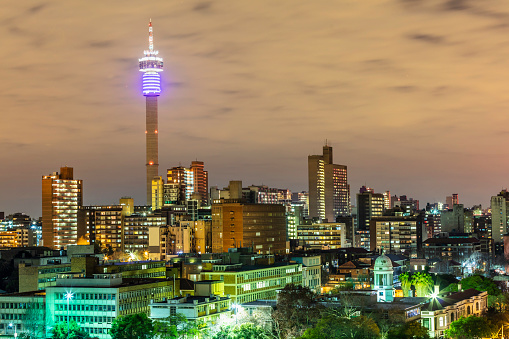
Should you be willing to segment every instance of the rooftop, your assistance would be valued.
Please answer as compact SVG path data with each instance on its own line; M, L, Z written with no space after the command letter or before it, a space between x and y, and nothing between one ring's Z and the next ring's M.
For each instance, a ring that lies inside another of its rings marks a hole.
M476 244L481 242L476 238L431 238L424 241L423 244Z
M474 289L468 289L461 292L454 293L446 296L440 297L440 296L433 299L427 304L423 305L422 310L425 311L434 311L442 309L449 306L453 305L458 302L487 292L481 292Z

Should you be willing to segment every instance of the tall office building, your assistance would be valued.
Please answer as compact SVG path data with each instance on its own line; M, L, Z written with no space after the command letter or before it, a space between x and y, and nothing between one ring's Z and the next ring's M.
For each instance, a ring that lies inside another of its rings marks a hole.
M78 227L78 211L82 204L83 199L82 180L73 179L73 167L62 167L59 172L54 172L47 176L42 176L42 234L43 246L58 249L62 247L66 248L70 244L75 244L80 237L85 235L86 231L83 227Z
M194 185L194 193L200 195L202 205L208 205L208 172L204 170L204 162L200 161L192 161L190 169L191 169L193 173Z
M161 92L161 82L159 72L163 72L163 59L157 56L159 52L154 50L153 45L153 33L152 24L150 20L149 25L149 49L144 51L144 57L139 60L139 70L143 72L142 83L142 91L146 99L146 189L147 205L151 205L152 201L152 179L158 175L158 103L157 98Z
M447 204L449 209L452 209L454 205L459 204L459 198L457 193L455 193L451 195L446 197L446 204Z
M325 145L323 148L323 155L312 155L308 156L309 203L309 216L324 219L328 219L329 222L334 222L337 216L346 216L350 214L350 195L349 186L347 182L347 166L341 165L333 164L333 155L331 146Z
M162 177L161 176L157 176L152 179L152 200L151 202L152 210L157 210L162 208L164 204L164 181Z
M390 191L386 191L383 193L384 203L384 210L388 210L392 208L391 199Z
M371 190L364 190L361 188L360 192L364 192L357 194L357 215L356 244L354 245L366 248L366 249L370 248L370 229L369 225L370 221L373 217L378 217L382 216L384 203L384 198L382 193L375 193Z
M503 240L503 236L508 233L509 215L509 192L504 189L496 196L491 196L492 227L492 238L495 243L501 243Z
M184 204L187 200L191 199L194 195L199 194L202 205L208 205L208 172L204 170L204 163L200 161L193 161L190 168L186 168L182 166L174 167L167 170L167 183L164 187L165 194L164 205L173 204Z

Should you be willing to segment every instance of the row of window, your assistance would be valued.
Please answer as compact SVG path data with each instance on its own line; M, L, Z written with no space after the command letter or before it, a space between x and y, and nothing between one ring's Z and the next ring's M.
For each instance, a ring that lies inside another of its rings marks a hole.
M103 312L101 311L110 312L115 312L117 306L113 305L82 305L70 304L69 306L69 310L76 311L96 311ZM57 311L67 311L67 304L58 304L54 306Z
M100 323L104 323L111 324L114 318L115 317L94 316L70 316L69 319L75 321L80 324L87 323L93 324ZM56 321L59 322L66 322L68 318L66 317L68 316L55 316Z

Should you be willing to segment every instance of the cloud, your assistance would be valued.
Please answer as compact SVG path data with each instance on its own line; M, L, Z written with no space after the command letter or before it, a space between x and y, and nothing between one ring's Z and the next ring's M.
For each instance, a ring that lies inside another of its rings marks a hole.
M208 11L210 10L212 6L212 2L200 2L193 7L193 11L203 12L204 11Z
M107 48L111 47L115 45L115 42L111 40L104 40L100 41L93 41L88 43L88 46L94 48Z
M413 34L409 34L408 37L413 40L423 41L424 42L434 44L442 44L446 41L445 40L443 36L434 35L430 34L422 34L417 33Z
M34 6L31 7L27 9L26 13L29 14L36 14L40 12L48 6L48 4L46 3L41 3L41 4Z

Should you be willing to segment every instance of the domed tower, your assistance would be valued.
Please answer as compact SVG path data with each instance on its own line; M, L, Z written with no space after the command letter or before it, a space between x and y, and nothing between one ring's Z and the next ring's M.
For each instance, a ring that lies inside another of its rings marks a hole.
M393 272L393 268L391 260L383 252L376 260L374 266L374 290L376 290L377 296L377 302L392 302L394 299Z

